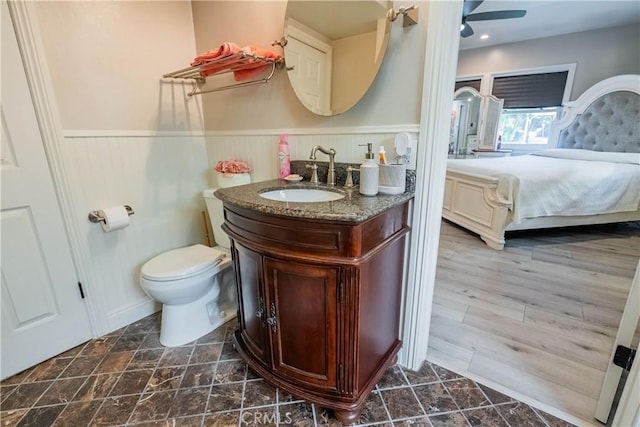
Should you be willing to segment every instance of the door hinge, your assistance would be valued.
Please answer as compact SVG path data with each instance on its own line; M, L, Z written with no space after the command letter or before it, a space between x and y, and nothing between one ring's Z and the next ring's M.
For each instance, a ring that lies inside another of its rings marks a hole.
M78 284L79 291L82 299L85 299L85 296L81 282L76 283Z
M618 345L615 351L613 362L615 365L620 367L626 370L626 371L630 371L632 365L636 354L636 350L622 345Z
M343 283L341 280L338 284L338 288L337 293L338 291L338 298L337 298L339 305L342 301Z
M342 366L343 366L342 364L338 364L337 375L338 379L340 379L342 374Z

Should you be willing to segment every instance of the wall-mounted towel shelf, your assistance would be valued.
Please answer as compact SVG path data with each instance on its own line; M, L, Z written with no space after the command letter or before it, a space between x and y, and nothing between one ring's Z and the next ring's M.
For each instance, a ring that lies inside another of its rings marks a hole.
M194 90L187 95L190 96L219 91L258 84L266 83L274 76L276 69L284 68L284 61L283 57L273 58L266 57L251 53L240 51L240 52L214 59L196 66L192 66L172 72L163 75L163 78L182 79L191 79L194 83ZM256 70L262 77L255 79L217 87L205 90L199 90L209 77L229 73L235 73L236 80L240 80L238 76L251 70Z

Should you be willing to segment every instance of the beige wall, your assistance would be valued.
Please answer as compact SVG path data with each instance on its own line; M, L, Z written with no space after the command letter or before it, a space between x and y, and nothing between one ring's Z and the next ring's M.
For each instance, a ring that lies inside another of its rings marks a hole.
M161 81L161 74L185 67L197 53L208 50L227 40L266 47L282 36L286 1L261 2L219 1L204 2L172 1L72 1L66 2L34 2L29 5L43 46L42 60L47 62L55 104L65 136L60 142L72 192L74 219L84 240L80 243L89 263L88 291L98 299L99 333L122 326L152 312L156 307L141 291L138 281L139 267L152 256L167 250L203 240L201 212L204 207L201 194L209 175L208 157L240 155L232 150L251 150L249 142L233 145L231 153L219 149L230 141L224 137L208 145L199 134L204 128L203 111L207 113L206 130L239 130L412 124L415 129L419 120L421 73L424 51L424 24L407 29L398 24L393 26L388 56L373 88L361 103L345 115L329 119L312 115L299 104L283 71L270 84L188 98L184 94L191 86ZM292 153L307 157L309 143L337 146L340 161L346 161L347 149L339 144L348 141L351 155L361 159L363 150L356 145L364 139L388 145L394 134L380 132L370 137L347 135L314 138L292 147ZM136 212L129 227L107 235L85 219L88 211L125 203L131 205ZM262 157L252 162L257 177L270 178L277 158ZM179 132L179 137L166 136L163 131Z
M597 82L609 77L622 74L640 74L640 28L637 24L619 27L571 34L483 48L460 51L457 76L465 76L561 64L577 63L576 72L570 99L574 100L587 89Z
M331 109L335 111L343 110L351 105L355 95L358 99L368 90L368 82L372 81L373 70L371 64L374 64L374 58L376 51L376 31L334 41L333 48Z
M72 212L82 239L79 244L87 259L88 273L84 285L96 304L98 335L118 328L153 312L158 308L140 289L138 279L141 265L159 252L205 241L201 212L204 208L202 193L208 182L208 162L204 136L192 136L203 131L202 109L199 97L187 98L184 93L191 86L160 82L162 74L182 67L195 56L195 42L190 3L185 1L75 1L31 3L35 26L40 34L53 87L55 108L59 112L65 137L60 142L73 201ZM131 204L135 213L128 228L107 234L86 219L89 211L122 204ZM176 132L168 137L164 131Z
M137 276L140 265L153 255L165 250L195 242L201 237L200 210L203 206L200 190L207 185L208 161L251 155L256 178L267 179L275 176L277 131L289 129L305 129L305 135L291 136L292 158L306 158L310 146L317 143L337 148L337 161L356 161L364 157L360 143L371 141L392 153L394 133L405 125L419 124L427 5L419 0L420 24L407 29L394 22L385 60L373 86L355 108L335 118L318 117L308 112L296 98L283 71L268 84L187 98L184 85L160 82L161 74L186 66L195 55L228 40L265 47L281 37L286 1L188 1L88 2L32 2L35 21L42 41L55 97L54 102L67 136L61 143L72 184L75 218L86 238L85 247L93 272L89 289L103 296L103 313L110 328L119 327L144 315L152 307L138 287ZM482 51L462 51L458 73L469 74L572 62L578 62L573 98L594 83L609 75L638 72L638 28L627 27L616 30L604 30L591 36L573 35L504 46ZM131 204L136 212L131 226L119 233L105 234L86 220L87 211L124 203ZM153 135L157 131L199 131L203 129L222 133L208 138L205 151L205 138L185 135L179 138ZM384 127L369 134L355 135L347 128ZM346 131L314 135L307 129L342 128ZM234 138L225 137L224 130L238 133ZM245 139L241 132L254 133ZM410 3L397 1L396 7Z
M338 116L329 118L316 116L306 110L298 100L290 86L285 72L280 72L267 84L203 95L206 131L293 128L311 128L374 125L419 124L420 99L425 40L426 4L417 1L422 16L418 25L408 28L402 28L401 21L394 23L386 58L374 83L362 100L352 109ZM201 52L217 47L222 41L233 41L240 45L248 44L269 47L271 42L282 37L286 5L285 1L195 1L193 5L193 12L197 51Z
M35 3L36 17L44 46L64 129L78 130L192 130L200 127L198 99L183 102L182 85L158 84L162 74L185 66L194 56L195 46L190 3L185 1L124 1L77 1L69 2L48 1Z

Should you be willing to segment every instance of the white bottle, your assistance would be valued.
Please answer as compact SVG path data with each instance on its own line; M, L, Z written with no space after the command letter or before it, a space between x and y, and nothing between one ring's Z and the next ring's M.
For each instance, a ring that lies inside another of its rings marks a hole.
M368 196L373 196L378 193L379 171L379 167L374 158L374 154L372 151L372 143L367 143L368 150L365 156L365 161L360 166L360 172L359 193Z

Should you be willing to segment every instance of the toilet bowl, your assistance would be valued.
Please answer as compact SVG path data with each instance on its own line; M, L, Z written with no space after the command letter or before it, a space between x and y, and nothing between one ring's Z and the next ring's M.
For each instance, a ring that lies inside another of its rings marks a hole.
M198 244L165 252L149 260L142 266L140 274L140 284L145 293L153 299L163 304L160 334L160 342L165 346L180 346L200 338L235 317L237 312L237 301L232 263L229 248L230 242L220 227L223 220L222 202L213 197L214 190L206 190L203 194L205 198L217 246L212 248L204 245Z

